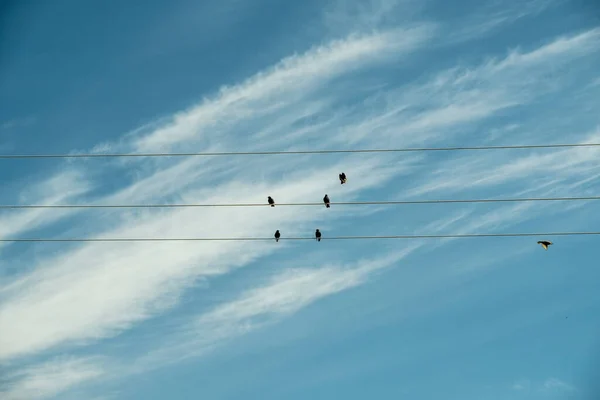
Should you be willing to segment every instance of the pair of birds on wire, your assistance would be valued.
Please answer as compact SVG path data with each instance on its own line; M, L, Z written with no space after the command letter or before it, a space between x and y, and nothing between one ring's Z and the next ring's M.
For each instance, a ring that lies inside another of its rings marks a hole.
M326 207L326 208L330 208L330 200L327 194L324 195L323 201ZM274 199L270 196L268 196L268 203L271 207L275 207L275 203Z
M346 174L343 172L338 175L341 184L345 184L347 180ZM326 208L330 208L330 200L327 194L324 195L323 201L326 207ZM322 235L319 229L316 229L315 234L315 239L320 242ZM275 203L274 199L270 196L268 196L268 203L271 207L275 207ZM276 242L278 242L281 236L281 232L277 229L274 235Z
M319 229L316 229L315 234L315 239L320 242L321 241L321 237L322 235ZM274 235L276 242L278 242L281 236L279 229L278 231L277 229Z

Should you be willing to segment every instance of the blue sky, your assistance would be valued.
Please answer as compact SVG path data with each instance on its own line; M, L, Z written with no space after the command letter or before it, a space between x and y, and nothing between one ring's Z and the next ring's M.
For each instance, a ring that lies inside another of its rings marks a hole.
M0 252L0 395L7 400L54 399L349 399L384 398L490 400L594 399L600 344L598 340L600 302L595 237L547 237L556 243L546 252L531 238L290 242L100 243L3 243ZM0 152L9 153L236 151L427 147L600 142L600 9L591 1L532 0L512 1L311 0L300 2L268 0L86 2L67 0L51 2L12 2L0 9ZM594 148L471 152L144 159L0 160L1 204L259 203L270 195L280 202L318 202L327 192L333 201L597 195L600 188L600 151ZM279 228L284 236L309 236L319 227L324 236L582 231L598 230L600 210L595 202L365 206L166 209L19 209L0 212L0 237L266 237ZM348 185L340 186L336 174L347 173Z

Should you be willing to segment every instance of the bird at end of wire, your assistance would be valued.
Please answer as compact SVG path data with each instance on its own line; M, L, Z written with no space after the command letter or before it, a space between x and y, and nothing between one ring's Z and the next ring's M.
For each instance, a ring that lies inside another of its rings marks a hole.
M320 230L318 229L316 229L315 233L315 237L318 242L322 241L321 240L321 235L322 237Z
M279 230L276 230L275 234L274 235L276 242L278 242L280 238L281 235Z
M325 204L326 208L330 208L330 200L327 194L326 194L323 199L323 201Z
M275 204L274 199L270 196L268 196L268 203L271 207L275 207Z

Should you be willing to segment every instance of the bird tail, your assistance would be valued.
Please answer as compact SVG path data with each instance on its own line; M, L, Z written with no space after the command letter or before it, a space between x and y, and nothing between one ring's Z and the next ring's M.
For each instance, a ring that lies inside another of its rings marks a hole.
M279 238L276 238L276 242L280 241L279 240Z
M272 204L271 203L271 207L274 207L276 205Z
M317 238L317 242L318 240L320 243L321 239L322 238Z
M326 208L330 208L330 204L328 202L326 205Z

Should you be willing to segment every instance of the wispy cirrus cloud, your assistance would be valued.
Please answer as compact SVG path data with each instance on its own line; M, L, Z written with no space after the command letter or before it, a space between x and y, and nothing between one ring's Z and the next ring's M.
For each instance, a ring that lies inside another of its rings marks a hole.
M106 371L97 359L89 358L60 357L36 366L23 369L2 378L11 382L6 389L0 389L0 394L4 400L20 400L43 399L50 398L64 391L88 381L99 378L104 375Z
M333 35L345 34L349 31L360 32L367 32L377 29L409 23L420 18L421 14L427 3L413 0L359 0L355 1L335 0L328 3L323 14L323 25L328 32Z
M20 191L17 201L12 204L38 204L55 205L76 200L90 191L93 187L91 182L81 171L73 170L65 170L46 180L40 179L31 187L27 186ZM59 210L43 209L22 209L0 214L0 239L10 239L46 227L78 212L76 209L63 209ZM0 243L0 252L7 243ZM0 292L2 287L0 283Z
M471 131L466 130L499 113L526 106L537 99L563 89L561 82L546 79L546 75L568 67L587 55L597 53L600 30L592 29L575 35L561 37L529 52L512 50L503 58L490 58L475 66L458 66L420 79L399 89L373 95L368 104L383 110L368 118L364 118L346 128L347 137L337 137L335 143L349 142L355 145L362 144L361 140L374 135L379 138L379 142L388 146L409 146L444 139L449 142L454 138L463 137ZM480 135L481 141L485 141L486 135Z
M452 32L449 37L449 41L462 41L471 39L484 37L503 27L505 27L524 18L535 16L547 10L562 4L565 0L528 0L517 2L513 4L500 1L494 1L487 3L483 3L481 9L469 17L466 23L463 18L460 21L460 27Z
M597 148L575 148L565 149L538 154L514 157L508 163L505 158L491 156L487 158L472 156L467 156L461 159L451 161L433 171L432 175L438 177L409 191L409 196L418 196L428 193L438 193L442 191L454 191L466 188L489 187L498 186L508 182L520 184L516 188L524 188L530 185L529 180L537 177L537 188L553 186L552 191L555 195L568 188L572 189L590 179L590 173L597 172L598 168L595 162L600 152ZM600 136L596 131L583 136L580 140L581 144L597 142ZM452 170L453 174L449 178L447 170Z
M548 378L543 384L543 389L547 391L569 391L569 392L574 390L574 387L567 383L562 380L555 378Z
M573 386L560 379L552 377L540 382L533 382L528 379L523 379L516 382L510 387L516 391L525 391L529 392L534 391L549 393L557 393L572 392L576 390Z
M326 45L317 47L302 55L296 55L285 59L269 70L262 72L243 83L230 88L224 86L216 98L174 116L172 122L148 135L144 135L134 144L141 152L159 149L165 150L187 139L207 139L211 137L204 130L215 129L217 125L222 126L223 117L227 115L228 119L227 124L233 124L231 117L234 121L247 118L251 115L254 119L257 112L264 115L280 110L286 103L295 102L335 77L347 74L359 68L415 50L432 37L435 26L431 24L408 29L400 29L367 35L352 36L346 39L334 41ZM225 145L219 139L219 146Z
M29 126L35 123L36 118L32 116L28 116L30 117L12 119L0 123L0 131L8 131L17 128Z
M211 310L190 318L189 322L170 335L169 339L139 358L130 372L141 372L157 368L192 357L201 356L232 339L264 327L280 320L321 299L363 284L377 272L390 267L419 248L421 244L410 244L399 250L379 258L359 260L351 264L321 266L317 268L297 267L288 268L271 278L266 283L248 290L229 302L225 302Z

